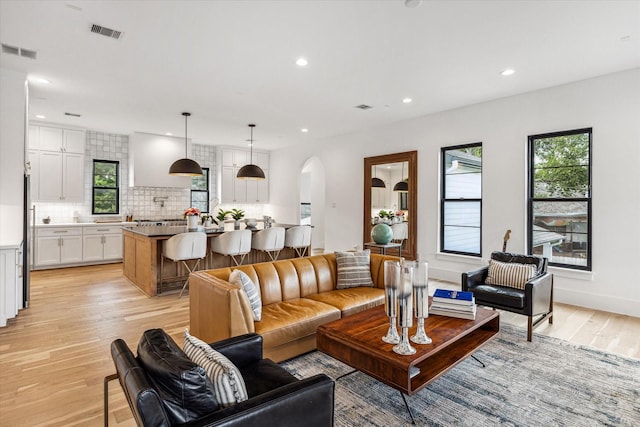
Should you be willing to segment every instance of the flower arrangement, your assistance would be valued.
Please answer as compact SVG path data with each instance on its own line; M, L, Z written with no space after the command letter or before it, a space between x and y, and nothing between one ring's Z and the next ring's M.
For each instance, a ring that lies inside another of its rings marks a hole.
M201 212L200 209L192 207L189 208L185 210L183 215L186 219L187 216L200 216Z
M395 216L397 217L404 218L405 213L403 212L405 211L396 211Z

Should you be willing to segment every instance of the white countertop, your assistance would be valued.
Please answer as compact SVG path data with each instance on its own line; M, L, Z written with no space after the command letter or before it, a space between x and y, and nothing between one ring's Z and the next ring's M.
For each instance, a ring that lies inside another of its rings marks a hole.
M86 223L53 223L45 224L41 223L34 226L37 228L42 228L63 227L67 228L72 227L95 226L117 226L136 225L136 222L107 222L101 223L90 222Z
M22 241L5 240L1 240L3 241L0 241L0 250L9 249L19 249L21 245Z

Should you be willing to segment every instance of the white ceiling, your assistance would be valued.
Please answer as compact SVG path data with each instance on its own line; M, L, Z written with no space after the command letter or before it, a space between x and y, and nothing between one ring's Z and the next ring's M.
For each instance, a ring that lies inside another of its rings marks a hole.
M425 1L417 8L405 8L403 0L191 1L28 1L0 0L0 40L3 44L36 50L37 60L1 53L1 68L25 71L29 76L50 79L51 85L31 84L30 119L41 113L51 122L125 134L136 131L184 136L183 111L190 111L189 134L197 143L244 145L249 136L248 123L256 122L255 147L265 149L281 148L463 106L628 69L640 66L640 1ZM97 24L124 32L120 41L89 33L90 24ZM306 69L295 66L295 60L302 55L310 61ZM499 75L507 67L517 70L510 78ZM375 107L364 112L353 107L362 103ZM66 117L63 112L80 113L82 118ZM414 99L410 104L401 103L404 96Z

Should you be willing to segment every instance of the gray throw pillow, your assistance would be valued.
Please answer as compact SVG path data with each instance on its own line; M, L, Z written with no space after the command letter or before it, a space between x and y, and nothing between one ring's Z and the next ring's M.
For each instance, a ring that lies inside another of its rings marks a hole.
M337 267L337 289L343 289L355 287L374 287L370 270L370 249L359 252L335 252Z
M254 321L261 321L262 304L260 290L253 282L248 275L241 271L236 269L230 275L228 281L241 287L247 295L253 312L253 317Z

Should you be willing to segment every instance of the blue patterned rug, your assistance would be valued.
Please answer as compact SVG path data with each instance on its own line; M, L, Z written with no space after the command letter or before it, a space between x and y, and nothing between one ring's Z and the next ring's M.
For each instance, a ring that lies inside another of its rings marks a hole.
M640 426L640 360L627 358L545 336L535 335L532 343L527 342L524 330L502 324L500 333L474 355L486 364L486 369L470 357L416 394L406 397L418 425L430 426ZM411 425L409 415L399 392L360 372L338 379L335 391L335 426L375 426L386 427ZM351 371L350 367L316 351L285 362L281 365L300 378L323 372L333 378Z

